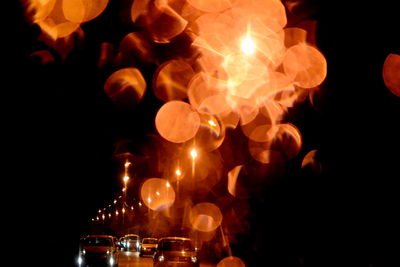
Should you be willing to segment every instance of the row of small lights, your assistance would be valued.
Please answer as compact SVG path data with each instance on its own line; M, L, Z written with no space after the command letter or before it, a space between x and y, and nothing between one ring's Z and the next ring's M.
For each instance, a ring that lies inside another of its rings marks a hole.
M127 188L127 184L130 179L129 175L128 174L128 169L131 164L133 164L129 161L127 159L124 165L124 173L123 180L124 186L122 190L123 193L126 193ZM106 219L106 216L104 212L101 215L102 211L100 208L98 211L98 213L99 215L94 218L91 219L92 222L96 221L100 221L100 217L103 221ZM126 209L124 207L121 209L121 213L124 214L126 213ZM120 210L116 209L115 213L115 217L119 215L119 211ZM108 214L108 218L110 218L112 217L112 213L110 211ZM113 203L114 205L117 203L117 199L114 199ZM134 206L131 206L130 209L133 213L134 207ZM109 207L108 208L111 208L112 204L111 204L107 206ZM122 197L122 195L121 195L117 198L121 199ZM105 212L107 208L104 208L103 208L103 212L104 210ZM139 201L139 206L143 206L142 205ZM127 206L126 202L125 204L124 202L123 204Z
M122 179L124 184L124 186L122 190L123 193L126 193L127 188L127 184L130 179L129 175L128 174L128 169L131 164L133 164L129 161L127 159L124 165L124 175ZM96 217L91 219L92 222L99 221L100 221L100 218L104 221L107 217L104 212L103 212L103 214L101 209L98 210L98 214ZM198 155L197 151L194 147L190 152L190 156L192 157L193 162L193 164L195 159L196 159ZM175 173L178 177L182 174L180 168L176 169ZM124 214L126 213L126 209L124 207L121 209L121 213ZM119 214L120 214L118 209L116 209L115 214L115 216L119 216ZM112 214L110 211L108 214L108 218L112 218ZM149 197L147 200L148 203L151 203L152 199ZM165 186L170 187L170 183L168 181ZM133 213L134 207L135 206L131 206L130 209ZM114 199L113 204L117 204L117 199ZM140 207L143 205L139 200L138 204ZM111 209L112 204L111 204L107 206ZM102 209L104 210L102 211L106 211L107 207ZM122 198L122 194L117 198Z

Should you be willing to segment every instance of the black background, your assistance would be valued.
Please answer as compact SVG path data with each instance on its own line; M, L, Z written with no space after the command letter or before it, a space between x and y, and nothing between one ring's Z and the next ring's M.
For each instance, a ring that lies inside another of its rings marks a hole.
M263 200L251 199L252 218L249 232L238 237L241 243L233 246L234 254L243 257L250 266L287 266L302 262L310 266L366 266L370 263L398 263L398 250L392 245L397 243L398 184L400 156L400 99L387 90L382 79L383 62L389 53L400 53L398 10L389 1L365 2L358 4L336 1L307 1L315 9L310 18L318 20L317 45L328 61L328 76L322 87L325 96L318 111L305 104L300 105L292 114L294 124L298 126L303 136L304 145L301 155L312 149L318 148L326 171L322 177L309 177L298 169L301 157L289 163L285 182L267 186L263 191ZM71 266L80 235L85 232L90 219L94 212L115 195L119 187L113 156L117 140L127 139L140 144L148 133L154 133L154 116L161 103L148 90L142 103L128 110L117 109L104 94L102 89L105 80L111 73L111 69L100 70L96 67L100 43L105 41L117 44L124 35L138 28L128 22L119 11L127 6L126 1L111 1L106 11L98 18L83 25L86 39L71 51L66 61L56 58L55 62L44 65L30 54L47 46L37 40L40 30L26 21L20 5L14 5L12 23L3 27L12 30L1 38L11 47L3 51L5 57L11 56L11 61L3 66L7 69L3 91L12 95L3 97L7 127L12 137L4 141L11 151L5 155L11 162L11 174L3 180L13 182L2 187L7 194L5 205L13 208L6 220L13 225L12 239L16 241L15 251L35 252L23 258L33 264L38 261L50 266ZM151 66L141 70L149 85L155 67Z

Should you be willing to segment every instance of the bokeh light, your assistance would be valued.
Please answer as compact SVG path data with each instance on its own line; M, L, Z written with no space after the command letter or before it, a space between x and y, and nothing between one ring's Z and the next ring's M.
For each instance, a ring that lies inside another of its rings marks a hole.
M146 88L146 82L140 71L136 68L126 68L115 71L113 74L112 73L106 81L104 86L104 90L107 96L119 107L131 107L139 103L142 99L144 95Z
M239 174L243 166L244 165L238 165L228 172L228 180L227 187L228 191L232 196L236 196L236 185Z
M309 171L313 174L318 175L323 171L323 167L319 157L319 151L317 150L310 150L305 156L301 164L301 168Z
M234 256L228 256L220 261L217 265L217 267L244 267L246 266L244 262L239 258Z
M70 21L80 23L86 22L93 19L102 13L105 9L108 3L108 0L69 0L65 1L62 1L62 5L65 18Z
M214 230L219 227L222 221L222 215L220 209L213 203L204 202L196 205L190 210L190 222L193 228L194 229L203 232L209 232Z
M178 100L182 100L187 97L187 87L191 79L194 75L194 72L189 64L182 60L170 60L160 65L154 75L153 82L153 89L156 96L160 99L164 101Z
M174 38L180 34L184 31L188 23L184 18L173 9L169 6L168 1L133 1L131 9L131 15L132 21L138 24L139 26L144 27L151 37L154 42L159 43L168 43Z
M175 199L175 192L174 190L167 180L159 178L150 178L145 181L142 186L140 192L142 201L146 206L152 210L156 211L160 211L169 207L174 203Z
M155 121L156 127L160 135L167 140L171 142L178 143L182 143L189 140L195 136L199 128L200 124L200 118L197 112L193 110L191 106L185 102L179 101L170 101L163 105L159 110L156 116Z
M386 58L383 67L383 76L384 82L387 88L395 95L400 97L400 55L396 54L389 54Z

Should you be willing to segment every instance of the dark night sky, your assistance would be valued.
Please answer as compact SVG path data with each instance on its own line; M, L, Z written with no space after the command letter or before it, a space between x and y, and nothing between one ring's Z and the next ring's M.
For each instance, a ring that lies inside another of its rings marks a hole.
M382 78L382 64L389 53L400 53L398 10L391 8L388 0L348 7L337 1L312 1L318 8L313 17L318 20L317 45L328 61L328 76L322 87L326 97L317 113L305 103L293 111L293 120L303 134L304 145L302 155L311 149L318 148L326 171L323 177L297 181L299 158L288 164L287 180L265 188L264 202L253 205L254 216L249 234L241 237L244 242L251 242L255 235L266 239L263 249L272 253L265 257L261 251L251 256L245 246L237 248L244 258L251 259L250 266L257 266L256 262L263 258L270 262L287 261L302 254L311 266L329 266L331 262L347 263L351 260L362 264L379 261L393 254L388 245L396 230L394 216L397 211L400 152L400 100L385 88ZM15 218L19 226L14 232L38 236L40 247L49 251L50 258L69 262L70 256L77 251L77 241L94 212L114 196L119 187L113 155L116 141L126 138L139 145L148 133L154 133L154 116L161 103L148 91L142 103L132 109L118 110L105 96L102 89L105 80L111 73L111 69L100 70L96 68L100 43L104 41L117 43L126 34L136 29L133 25L126 24L115 12L123 1L113 1L112 6L99 18L83 25L85 40L72 51L65 62L56 58L55 62L44 65L28 55L46 46L37 40L39 29L27 23L17 8L11 36L5 39L11 42L12 59L9 91L14 95L7 104L6 116L12 115L10 127L13 135L11 147L15 185L13 190L21 201L15 204L19 211ZM142 69L149 86L155 66Z

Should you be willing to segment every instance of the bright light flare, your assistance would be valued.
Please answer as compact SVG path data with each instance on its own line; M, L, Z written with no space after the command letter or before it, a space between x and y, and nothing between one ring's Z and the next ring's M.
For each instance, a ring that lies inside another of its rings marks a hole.
M254 54L256 50L256 45L250 33L248 32L244 38L242 39L241 44L241 51L245 54L249 56Z
M131 164L132 163L128 161L124 164L124 168L125 166L126 168L130 166Z
M190 154L193 160L197 158L198 156L197 150L194 148L190 151Z

